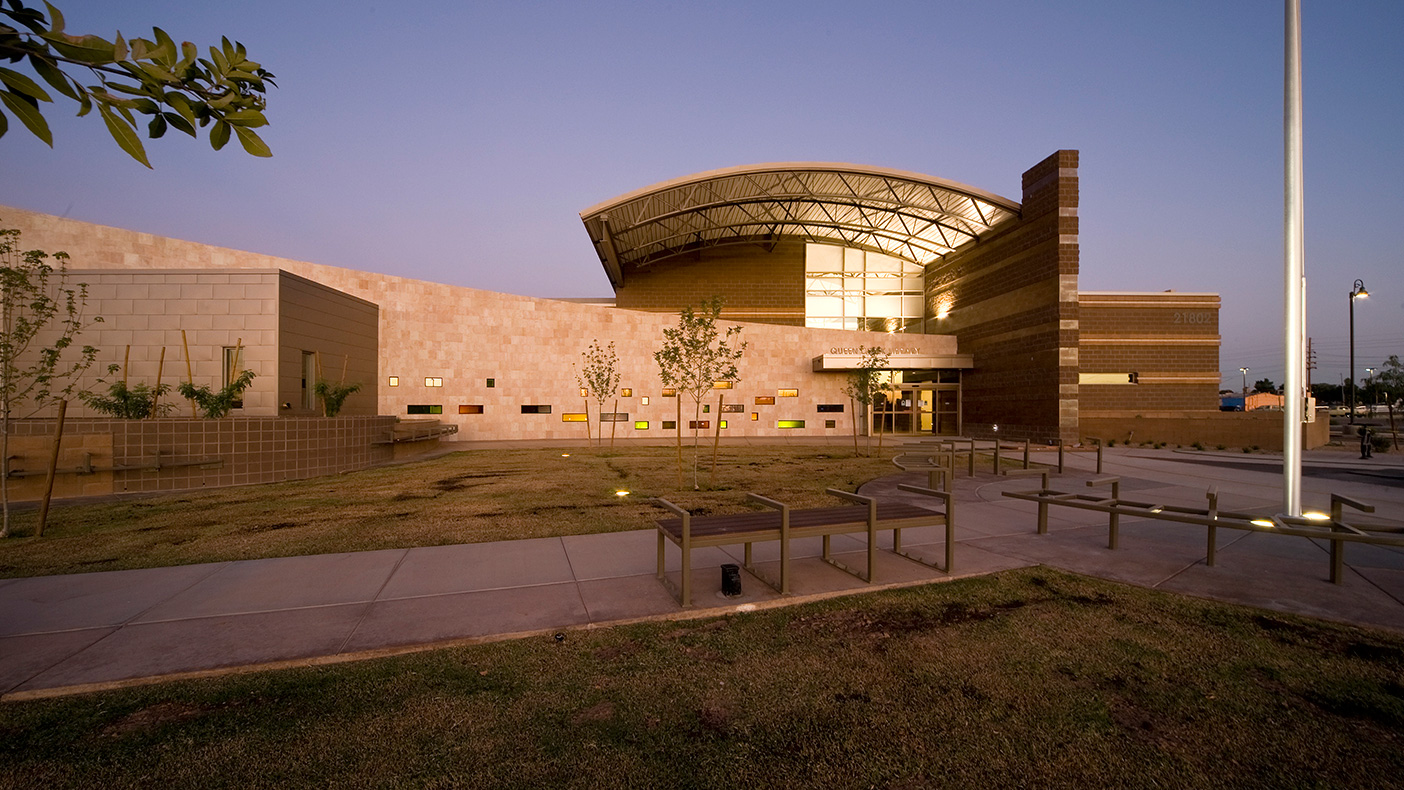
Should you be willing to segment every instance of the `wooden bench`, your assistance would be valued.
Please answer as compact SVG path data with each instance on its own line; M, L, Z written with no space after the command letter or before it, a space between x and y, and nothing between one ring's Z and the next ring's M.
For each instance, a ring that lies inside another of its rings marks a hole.
M904 503L886 502L836 489L826 489L826 493L856 504L824 508L791 509L788 505L753 493L747 495L748 501L763 505L770 510L739 514L696 517L665 499L654 499L654 503L673 513L675 517L657 519L657 576L684 607L691 606L691 551L696 548L744 544L744 568L783 595L789 594L790 572L790 540L798 538L823 537L822 560L871 583L875 572L877 531L891 529L894 535L894 553L927 566L950 573L953 562L954 544L953 500L950 493L903 484L898 488L940 499L945 510L935 510ZM945 524L946 546L944 566L929 562L901 549L901 529ZM867 533L867 572L851 569L832 557L830 540L833 535ZM780 542L779 580L768 579L752 563L752 543L775 540ZM665 541L671 541L681 549L681 585L675 587L665 573Z

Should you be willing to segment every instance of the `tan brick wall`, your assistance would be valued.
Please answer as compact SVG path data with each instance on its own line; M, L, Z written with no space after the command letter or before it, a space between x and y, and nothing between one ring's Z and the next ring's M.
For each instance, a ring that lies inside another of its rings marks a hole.
M931 330L957 336L962 353L973 353L976 367L963 377L964 429L970 435L991 436L997 423L1001 438L1075 441L1077 434L1078 329L1077 280L1079 261L1078 226L1078 151L1059 151L1024 173L1021 217L1005 229L928 267L926 274L927 323ZM943 308L950 310L944 319L936 317Z
M726 319L800 326L804 324L804 282L805 248L802 242L787 242L770 247L753 244L705 248L624 271L624 286L616 290L616 305L621 308L673 313L714 296L724 298L723 315Z
M1137 373L1139 382L1134 385L1081 385L1080 399L1083 416L1117 410L1181 410L1217 412L1220 379L1218 317L1220 300L1217 294L1163 292L1149 293L1110 293L1088 292L1079 295L1080 321L1080 361L1082 373Z
M298 418L256 417L213 420L181 418L146 420L68 419L56 479L56 497L135 491L172 491L299 479L359 469L391 458L392 417L364 417ZM13 467L23 474L13 496L18 501L41 497L43 477L24 474L36 470L46 470L54 429L53 419L29 419L16 422ZM86 459L100 472L90 474L76 472ZM161 467L113 471L113 467L154 467L159 460Z
M1220 444L1230 450L1257 447L1265 451L1281 452L1283 444L1282 412L1257 412L1235 413L1216 412L1148 411L1143 413L1107 412L1083 417L1081 425L1083 441L1089 443L1095 440L1137 444L1145 442L1162 442L1186 447L1200 441L1207 449L1216 449ZM1314 422L1302 426L1303 448L1310 449L1326 445L1329 440L1329 418L1322 409Z

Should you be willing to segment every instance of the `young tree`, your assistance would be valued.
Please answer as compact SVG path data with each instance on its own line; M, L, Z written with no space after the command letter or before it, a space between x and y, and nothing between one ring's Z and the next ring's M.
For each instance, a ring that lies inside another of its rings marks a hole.
M664 386L676 388L679 398L685 392L694 400L695 414L693 425L693 456L694 490L700 489L697 481L698 439L702 401L718 381L736 381L739 377L737 363L743 356L747 343L743 341L736 344L743 327L733 326L720 333L716 325L724 302L719 296L704 301L695 309L689 305L680 312L678 326L664 329L664 343L654 355Z
M858 441L858 427L860 419L866 419L869 409L876 401L877 395L885 390L886 383L882 374L889 362L888 356L882 347L875 346L871 348L860 346L859 351L861 356L857 367L852 370L845 387L845 393L850 399L850 407L853 411L852 420L855 455L859 454ZM871 454L871 431L865 431L870 456Z
M222 39L220 47L208 47L209 59L200 58L198 48L190 41L179 45L161 28L153 28L154 39L126 39L118 32L112 42L95 35L72 35L66 32L64 16L46 1L47 14L18 0L0 1L0 59L14 65L25 63L46 85L79 105L78 116L87 115L95 105L111 136L124 151L147 167L151 167L137 131L137 115L148 116L147 137L160 139L170 127L196 138L196 127L212 126L208 138L215 151L222 148L234 134L247 153L265 158L272 152L253 129L265 126L266 85L275 85L273 75L248 58L243 44ZM13 69L0 67L0 102L9 114L20 121L31 133L52 147L52 135L40 105L54 100L33 78ZM0 111L0 137L8 130L6 114Z
M1254 383L1253 390L1254 393L1274 394L1280 394L1277 386L1271 379L1263 378Z
M86 326L102 320L99 316L86 321L83 314L87 297L87 284L67 287L67 253L19 250L20 231L0 228L0 508L0 537L9 537L9 439L13 430L13 420L71 398L79 378L94 362L97 349L91 346L74 347L75 340ZM51 257L57 267L48 262Z
M1396 425L1395 407L1404 397L1404 365L1398 355L1391 355L1381 366L1380 370L1375 374L1375 381L1386 399L1391 435L1395 449L1399 449L1399 440Z
M598 413L602 418L604 405L610 396L617 396L620 379L614 341L603 347L596 340L592 340L590 346L581 353L582 360L577 377L577 382L581 388L594 397L598 405ZM597 446L602 445L602 423L597 440ZM612 431L611 448L614 441Z

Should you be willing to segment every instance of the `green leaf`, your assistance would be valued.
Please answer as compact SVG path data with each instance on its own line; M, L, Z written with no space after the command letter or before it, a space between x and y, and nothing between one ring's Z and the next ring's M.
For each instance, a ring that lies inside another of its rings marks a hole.
M52 136L46 121L35 105L29 102L33 101L7 91L0 91L0 101L37 137L52 147Z
M159 106L153 100L146 98L140 98L133 101L132 108L143 114L150 115L158 114L160 110Z
M51 33L56 34L62 33L65 26L65 21L63 16L60 11L51 4L45 0L45 5L47 8L51 22Z
M263 157L272 157L271 150L256 133L249 129L239 126L234 126L233 129L247 153L254 156Z
M213 149L217 151L221 149L229 140L231 127L221 120L216 122L210 133L210 142Z
M37 55L31 54L29 59L31 66L37 74L56 90L74 100L78 100L79 95L69 83L69 79L58 69L50 59Z
M72 36L65 34L43 36L60 54L85 64L102 65L113 63L114 44L94 35Z
M186 96L176 91L168 91L164 97L166 103L171 107L186 121L193 126L195 119L195 115Z
M148 136L152 139L157 139L163 136L167 129L167 122L162 114L156 114L151 120L148 126Z
M226 122L236 126L240 126L248 128L255 128L267 125L267 120L261 112L251 109L242 109L225 114L224 119Z
M193 124L177 113L169 112L162 113L169 125L186 134L192 137L197 136L196 130Z
M113 57L114 61L124 61L128 58L130 51L125 40L118 30L117 32L113 50Z
M198 58L198 47L191 42L187 41L181 44L182 59L176 68L184 68L195 62Z
M228 62L220 51L214 47L209 47L209 51L214 65L214 69L218 74L222 75L229 70L229 66Z
M151 169L141 142L133 126L120 117L105 105L99 103L98 108L111 135L121 148L138 161Z
M8 121L4 113L0 113L0 137L4 136L8 129Z
M6 68L0 68L0 80L12 90L18 93L30 96L40 101L51 102L52 100L43 89L26 75Z
M80 96L80 109L76 117L83 117L91 111L93 104L90 94L85 89Z
M128 42L130 47L130 56L133 61L142 61L148 59L150 51L154 47L153 43L141 38L137 38Z
M151 59L169 69L174 67L177 49L173 40L165 31L153 26L153 32L156 38L157 48L151 55Z

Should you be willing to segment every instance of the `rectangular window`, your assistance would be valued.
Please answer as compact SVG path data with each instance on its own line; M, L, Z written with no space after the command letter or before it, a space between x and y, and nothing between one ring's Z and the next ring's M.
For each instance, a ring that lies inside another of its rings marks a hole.
M649 430L649 421L635 421L634 426L635 430Z
M562 413L562 422L588 422L588 417L586 413Z
M817 411L820 413L840 413L844 412L844 404L817 404Z
M602 422L628 422L630 418L628 413L601 413L599 421Z
M552 413L552 405L521 405L521 414L548 414Z
M775 401L775 396L755 396L755 405L774 405Z
M777 427L781 429L796 429L805 427L805 420L778 420Z
M483 405L459 405L459 414L483 414Z
M702 412L705 413L710 413L710 404L703 404L702 408Z
M588 397L588 389L583 387L579 388L579 395L583 398Z
M751 412L750 417L751 421L758 421L758 413L756 412Z
M744 405L739 403L735 404L723 404L721 410L722 413L744 413Z
M701 421L689 421L688 429L699 429L704 430L710 428L710 421L706 420Z
M486 378L486 388L495 388L495 378Z
M317 401L315 392L316 378L316 358L314 352L301 351L301 360L302 375L301 384L301 408L307 410L317 410ZM226 384L231 380L231 375L237 367L237 362L233 359L235 348L225 348L224 374Z
M620 397L627 398L632 397L633 393L632 388L622 388L620 392Z
M443 408L441 404L427 405L407 405L407 414L443 414Z
M388 379L388 383L390 387L399 387L399 376L389 376Z
M661 393L661 397L676 397L677 393L675 388L664 388Z
M424 382L426 387L443 387L443 379L440 377L426 377Z
M825 428L836 428L836 420L825 420Z
M734 383L730 381L713 381L713 389L723 390L728 389L733 389Z
M676 421L662 421L662 429L667 430L675 430L677 426Z
M641 404L646 406L649 405L649 397L647 396L642 396L641 399Z
M780 397L798 397L798 390L795 388L785 388L777 390L777 395Z
M726 420L721 420L719 425L720 429L724 430L727 429L728 425Z

